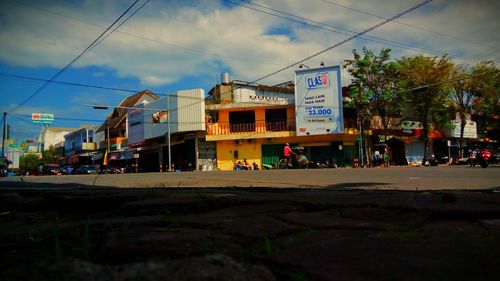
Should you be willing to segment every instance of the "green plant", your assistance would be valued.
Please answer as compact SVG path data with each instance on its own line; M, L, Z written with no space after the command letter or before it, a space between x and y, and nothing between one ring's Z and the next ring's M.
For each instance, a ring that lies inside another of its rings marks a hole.
M60 226L60 222L58 214L56 214L55 217L55 223L53 228L54 248L54 254L56 259L61 259L62 257L62 250L60 236L59 237L60 231L59 233L60 229L59 226Z
M259 255L264 255L274 253L278 251L279 249L280 248L276 245L266 236L264 239L263 243L258 246L255 251L256 254Z
M74 257L75 256L83 255L84 258L89 259L89 256L91 248L90 237L90 233L89 220L87 219L84 224L82 236L78 238L79 245L72 247L72 251Z
M303 281L307 280L306 275L305 273L301 272L293 272L289 274L289 279L293 281Z

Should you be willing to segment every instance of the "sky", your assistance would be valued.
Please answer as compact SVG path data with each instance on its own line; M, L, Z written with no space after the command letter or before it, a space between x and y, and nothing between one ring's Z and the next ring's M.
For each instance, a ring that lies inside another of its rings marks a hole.
M201 0L197 1L139 0L122 19L126 18L146 2L130 19L82 56L53 80L66 83L48 83L43 89L39 88L79 55L115 21L136 0L0 0L0 112L6 112L11 135L20 143L28 139L36 139L42 128L31 121L31 113L52 113L55 117L54 127L78 127L83 124L101 124L110 111L94 109L87 104L117 105L129 95L147 89L162 96L183 89L202 88L207 93L220 79L221 72L228 72L233 80L255 81L287 66L294 66L257 82L262 84L273 85L294 79L294 71L299 69L296 63L309 56L334 45L423 1L413 0L307 0L269 0L241 1ZM456 64L474 65L485 60L500 61L500 0L434 0L429 3L356 39L352 40L304 62L309 68L318 67L322 61L326 65L341 65L344 60L352 58L352 50L365 47L377 53L383 48L391 48L391 59L422 54L430 56L449 55ZM349 84L348 72L342 71L342 82L344 86ZM121 89L122 90L100 89L89 86Z

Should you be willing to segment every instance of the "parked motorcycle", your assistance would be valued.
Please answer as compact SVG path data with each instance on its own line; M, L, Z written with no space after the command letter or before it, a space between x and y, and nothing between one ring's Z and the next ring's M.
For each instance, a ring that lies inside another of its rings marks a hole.
M482 149L478 155L479 155L478 162L482 168L486 168L488 167L491 156L491 151L488 149Z
M471 167L475 167L476 164L479 164L482 168L486 168L488 167L491 156L492 155L491 150L487 149L476 149L470 153L469 159L469 163Z

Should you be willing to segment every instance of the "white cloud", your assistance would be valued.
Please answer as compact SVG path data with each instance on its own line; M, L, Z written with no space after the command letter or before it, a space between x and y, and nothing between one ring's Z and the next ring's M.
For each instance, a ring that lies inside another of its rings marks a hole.
M231 70L232 77L243 80L253 80L343 40L347 36L287 21L241 7L221 6L220 2L206 0L197 2L153 1L123 26L80 60L76 67L99 66L115 70L120 77L137 77L145 87L164 85L176 82L187 76L211 76L221 71L221 63ZM86 1L79 3L77 8L64 2L33 2L54 14L10 1L0 3L0 17L2 21L0 55L2 61L16 65L32 67L51 66L61 68L102 32L103 28L66 18L78 19L103 26L107 25L125 9L123 1ZM498 1L454 1L436 0L398 20L450 36L444 36L395 23L386 25L369 34L417 47L432 50L431 54L447 53L462 58L480 58L489 51L489 46L498 47L500 24L496 13L499 9ZM320 1L258 1L264 5L306 18L355 31L360 31L382 20L381 19ZM350 57L352 48L361 48L365 45L374 49L389 47L393 49L393 56L412 55L422 51L396 47L358 39L311 60L306 63L315 66L322 60L330 64L337 64ZM386 17L389 17L419 2L414 0L398 1L330 1ZM293 71L289 70L264 81L270 84L293 79ZM289 33L271 35L267 33L274 28L289 29ZM471 43L451 36L464 38Z

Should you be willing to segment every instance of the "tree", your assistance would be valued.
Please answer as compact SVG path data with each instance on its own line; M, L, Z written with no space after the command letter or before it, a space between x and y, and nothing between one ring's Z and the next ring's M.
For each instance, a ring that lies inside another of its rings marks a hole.
M353 78L349 93L348 92L349 100L348 105L356 109L360 118L359 122L361 124L370 117L377 116L381 118L383 127L385 132L385 140L387 140L387 132L391 117L400 116L403 108L402 97L402 92L399 87L398 79L399 73L399 68L397 62L389 62L391 49L382 49L378 56L364 47L362 56L355 50L353 50L354 59L345 60L344 66Z
M404 57L399 60L400 72L402 78L402 84L407 90L405 97L409 104L413 107L416 117L423 127L421 138L424 143L424 150L423 165L427 159L429 141L429 134L431 123L436 126L442 128L449 124L450 117L449 114L449 100L448 96L450 84L443 83L450 80L451 74L454 66L449 57L445 56L439 57L430 57L420 55L413 57Z
M486 128L497 133L496 137L498 137L498 131L500 128L500 71L490 60L489 62L484 62L473 67L472 70L471 88L469 90L477 97L474 103L473 108L476 114L480 117L478 121L483 121Z
M476 111L483 112L487 115L492 115L496 112L494 103L498 104L498 71L492 62L483 62L471 68L467 66L456 66L452 73L453 80L455 81L452 85L452 90L450 97L454 105L454 107L460 119L460 158L464 157L463 144L463 139L464 131L467 120L466 118L467 114L472 114L472 105L478 104ZM497 96L495 99L495 92Z
M45 164L52 164L56 163L60 156L53 145L51 145L48 150L43 151L42 154L42 162Z
M22 172L31 171L36 171L38 168L40 161L39 157L35 154L33 153L29 153L22 156L20 158L20 167L19 167Z

